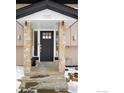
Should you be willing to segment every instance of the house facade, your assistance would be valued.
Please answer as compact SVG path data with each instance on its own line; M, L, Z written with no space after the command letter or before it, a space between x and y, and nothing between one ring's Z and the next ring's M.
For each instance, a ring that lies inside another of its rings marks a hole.
M41 40L40 39L41 36L39 35L44 34L40 32L42 31L43 32L50 31L50 33L44 33L45 36L43 37L47 37L47 35L51 34L53 38L52 39L54 40L51 40L51 44L50 44L47 46L48 43L46 43L45 48L44 46L45 50L47 50L47 49L48 46L51 47L52 49L48 51L52 51L51 52L51 54L47 51L43 51L48 53L49 54L45 54L51 56L51 59L50 59L46 57L47 61L55 61L55 59L58 59L58 53L59 55L57 48L58 50L57 43L58 45L57 40L59 29L59 22L64 20L66 25L65 28L66 28L65 35L65 65L68 66L76 66L78 63L78 22L76 18L73 18L66 15L61 14L49 9L43 9L43 10L33 13L35 14L31 14L18 18L17 17L16 26L16 65L24 65L24 37L25 25L24 25L26 20L31 20L32 25L31 30L32 28L32 57L38 57L39 61L45 61L40 59L40 58L44 58L41 56L46 53L40 54L41 50L40 49L41 46L39 45ZM30 6L30 4L17 4L16 6L17 10L18 10L27 6ZM77 4L64 4L69 7L77 9L78 8ZM42 16L41 18L39 15L42 15ZM38 21L41 20L43 21ZM43 16L42 14L44 14Z
M44 88L46 92L43 93L48 93L48 91L54 91L54 92L51 93L58 93L56 91L58 91L62 93L69 93L68 90L68 85L64 76L65 70L65 66L77 66L78 60L77 56L78 50L78 14L77 5L66 5L55 2L51 0L43 0L43 1L33 4L23 4L17 5L16 16L16 51L17 59L16 57L17 65L24 65L24 76L21 83L20 88L22 91L30 88L30 90L36 91L38 91L34 93L40 93L44 91ZM31 87L30 84L34 83L34 82L38 84L36 85Z

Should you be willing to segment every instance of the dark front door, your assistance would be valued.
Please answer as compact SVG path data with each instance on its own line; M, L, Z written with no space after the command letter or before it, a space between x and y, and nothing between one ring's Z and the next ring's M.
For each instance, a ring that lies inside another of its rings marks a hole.
M53 31L40 31L40 61L53 61L54 47L54 35Z

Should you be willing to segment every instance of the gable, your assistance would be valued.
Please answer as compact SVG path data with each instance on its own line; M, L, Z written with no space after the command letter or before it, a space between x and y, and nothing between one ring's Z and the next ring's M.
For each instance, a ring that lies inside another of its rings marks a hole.
M44 9L44 10L37 12L27 16L23 17L17 20L77 20L73 18L62 14L51 10L49 9Z
M16 19L20 19L20 18L34 14L40 11L42 11L48 9L50 10L61 14L72 18L78 19L78 10L71 7L59 4L51 1L46 0L35 4L29 5L27 6L16 10Z

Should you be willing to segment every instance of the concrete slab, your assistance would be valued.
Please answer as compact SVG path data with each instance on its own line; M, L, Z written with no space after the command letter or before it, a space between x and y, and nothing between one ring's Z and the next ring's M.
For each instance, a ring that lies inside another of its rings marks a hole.
M51 75L41 78L42 77L38 78L40 77L36 78L30 78L26 79L28 78L23 78L22 83L20 87L21 89L25 89L25 88L29 89L38 90L44 90L44 89L48 90L63 91L65 91L61 93L67 93L68 87L68 86L63 74L53 74L55 75Z

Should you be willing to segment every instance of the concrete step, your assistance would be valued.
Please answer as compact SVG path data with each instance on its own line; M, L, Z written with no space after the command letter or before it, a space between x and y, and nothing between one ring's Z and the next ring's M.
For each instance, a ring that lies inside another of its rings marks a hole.
M44 67L53 68L57 68L58 66L58 62L38 62L38 67Z

